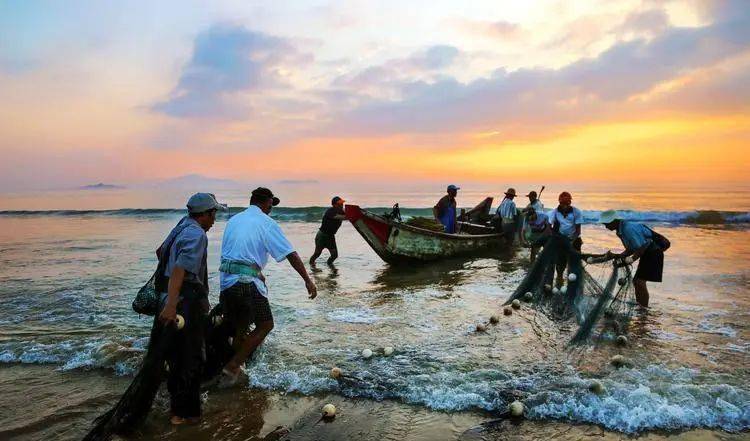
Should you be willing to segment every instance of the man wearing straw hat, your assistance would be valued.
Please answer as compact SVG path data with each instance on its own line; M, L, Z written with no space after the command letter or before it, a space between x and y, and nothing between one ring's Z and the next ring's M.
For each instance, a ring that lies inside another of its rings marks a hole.
M513 237L517 230L518 216L518 211L514 199L516 196L516 192L514 188L509 188L505 193L505 197L496 211L501 223L501 229L509 243L513 241ZM519 240L521 240L520 231L519 232Z
M649 294L647 286L647 281L662 282L664 252L670 245L666 238L643 224L638 222L623 220L620 214L614 210L607 210L600 215L599 223L603 224L609 230L614 231L621 240L625 249L622 253L616 254L608 252L611 257L619 258L626 264L632 264L635 260L639 260L639 264L633 279L635 290L636 300L642 307L647 307L649 302Z

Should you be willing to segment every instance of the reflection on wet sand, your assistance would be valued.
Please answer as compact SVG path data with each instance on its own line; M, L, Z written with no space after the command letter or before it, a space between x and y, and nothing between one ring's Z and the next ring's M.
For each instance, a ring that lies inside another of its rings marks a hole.
M470 274L466 271L470 261L458 259L445 260L427 265L419 265L403 267L387 265L377 272L371 283L374 291L405 290L435 286L450 291L455 287L460 285Z
M340 286L337 280L339 276L339 269L333 264L327 264L323 266L313 265L310 266L310 272L318 288L319 293L324 293L332 295L340 294Z

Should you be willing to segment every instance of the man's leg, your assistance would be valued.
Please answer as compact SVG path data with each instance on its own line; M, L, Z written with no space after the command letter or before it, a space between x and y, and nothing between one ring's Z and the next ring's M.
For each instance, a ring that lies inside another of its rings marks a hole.
M268 334L270 333L274 326L273 320L257 324L254 330L241 339L234 357L230 361L225 368L234 374L239 372L241 366L245 364L251 354L261 345Z
M183 300L181 312L185 318L185 327L181 330L176 332L175 341L169 359L169 368L168 389L170 393L170 404L173 424L180 424L187 421L191 422L200 418L201 414L200 385L203 368L205 348L205 320L207 316L207 300L197 299Z
M534 263L536 256L538 252L539 247L535 246L533 246L531 247L530 256L530 263Z
M334 247L329 249L330 255L329 259L327 260L327 264L331 265L337 259L338 255L337 248Z
M314 265L316 259L318 259L322 253L323 249L323 248L316 245L313 255L310 257L309 262L312 265Z
M323 243L323 237L324 233L319 230L316 235L314 240L315 244L315 250L313 254L309 260L310 265L314 265L315 260L320 257L322 252L325 247Z
M242 299L243 303L248 305L245 315L247 325L243 328L246 334L239 342L234 342L236 350L234 357L226 364L226 369L233 374L239 373L240 367L244 365L249 357L261 344L274 327L273 318L268 300L258 292L256 286L252 283L248 284L242 284L243 290L243 295ZM247 334L247 327L251 322L255 324L255 329L251 332Z
M560 253L557 258L556 267L556 281L555 286L559 288L563 285L563 281L564 273L568 265L566 253L561 250L560 249Z
M649 293L647 287L647 283L644 279L634 278L633 281L635 290L635 294L637 302L644 307L648 307L649 299Z

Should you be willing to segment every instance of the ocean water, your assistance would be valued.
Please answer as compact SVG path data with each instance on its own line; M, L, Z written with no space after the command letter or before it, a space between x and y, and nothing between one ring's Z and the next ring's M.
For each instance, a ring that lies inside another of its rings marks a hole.
M573 349L565 345L575 329L571 323L555 323L526 306L480 335L473 331L475 324L498 312L528 268L528 251L514 249L491 258L446 261L418 267L389 267L372 252L352 227L345 223L337 236L341 256L333 268L321 263L311 270L319 290L318 299L308 300L301 281L286 263L270 264L266 271L276 327L249 365L249 388L309 396L328 394L375 401L391 400L439 412L476 411L490 415L503 412L511 399L523 398L530 419L590 423L627 434L701 427L733 432L750 430L750 194L741 191L707 195L688 192L649 192L616 193L574 193L575 204L583 209L588 223L583 227L584 251L619 250L619 239L593 222L601 209L622 208L629 218L643 220L673 241L666 257L664 284L650 284L652 308L634 318L626 349L604 342ZM49 195L0 198L0 314L0 366L34 369L44 365L59 372L94 372L102 375L127 377L135 371L146 346L150 320L133 313L129 306L136 291L149 277L155 265L154 250L182 214L182 210L135 203L151 196L117 193L103 196L72 195L67 208L51 205L38 212ZM310 255L323 207L314 200L301 200L297 207L275 208L274 215L303 258ZM433 196L426 193L344 195L352 202L384 212L391 202L401 202L405 215L428 215ZM225 217L221 217L208 235L212 305L218 300L218 258ZM333 365L362 380L338 383L327 376ZM615 370L607 361L618 352L632 360L631 367ZM586 390L591 378L601 381L607 392L597 397ZM241 210L242 191L217 196ZM459 200L469 207L486 195L478 191ZM1 395L24 393L0 382ZM13 419L27 410L18 408L0 417ZM378 354L385 345L396 349L390 358ZM370 347L377 355L366 361L359 354Z

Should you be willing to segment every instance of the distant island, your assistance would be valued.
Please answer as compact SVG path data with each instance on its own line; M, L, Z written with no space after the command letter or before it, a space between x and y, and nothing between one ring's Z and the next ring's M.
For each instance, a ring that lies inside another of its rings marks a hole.
M77 189L82 190L102 190L119 189L123 189L126 187L112 184L97 183L99 184L88 185L82 186Z

